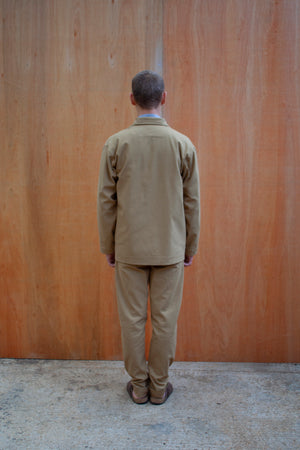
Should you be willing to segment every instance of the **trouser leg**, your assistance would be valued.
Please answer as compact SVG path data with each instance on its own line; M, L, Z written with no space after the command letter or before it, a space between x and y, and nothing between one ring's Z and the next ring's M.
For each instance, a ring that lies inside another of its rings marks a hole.
M123 356L126 370L131 377L135 394L139 397L143 397L148 391L148 374L147 365L145 357L145 326L147 318L148 285L149 273L149 269L147 266L141 267L123 263L117 261L115 269L117 299L122 335Z
M156 397L160 397L163 393L166 387L168 380L168 370L175 357L176 344L177 322L178 316L180 309L182 297L184 273L184 263L182 262L168 266L152 266L149 280L150 288L151 319L152 325L152 336L149 355L148 366L150 381L150 394Z

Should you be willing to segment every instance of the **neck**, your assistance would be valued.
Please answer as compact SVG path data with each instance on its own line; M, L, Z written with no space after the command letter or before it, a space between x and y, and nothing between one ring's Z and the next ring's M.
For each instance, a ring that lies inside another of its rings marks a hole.
M144 109L140 107L137 104L136 108L138 117L139 116L145 114L155 114L161 116L161 108L160 104L157 108L148 109Z

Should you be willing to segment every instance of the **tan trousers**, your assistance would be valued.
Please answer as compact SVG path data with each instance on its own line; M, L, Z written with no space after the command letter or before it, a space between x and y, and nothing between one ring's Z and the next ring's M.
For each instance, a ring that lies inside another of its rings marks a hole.
M184 263L182 262L166 266L138 266L122 263L117 261L115 270L118 307L122 333L123 354L126 370L131 377L136 396L143 397L150 389L150 394L158 397L162 395L168 381L168 369L175 358L177 321L182 299ZM152 328L152 336L149 355L148 368L145 356L145 327L147 316L148 288L150 295L151 318Z

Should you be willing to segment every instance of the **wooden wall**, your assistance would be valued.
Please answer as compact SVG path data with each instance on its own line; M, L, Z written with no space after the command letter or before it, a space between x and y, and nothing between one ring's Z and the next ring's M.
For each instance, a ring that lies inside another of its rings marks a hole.
M201 180L202 226L199 252L192 267L186 270L183 304L178 326L177 360L188 360L292 362L300 359L300 66L300 0L0 0L0 131L1 135L0 170L1 215L0 232L0 357L107 359L122 359L113 273L99 252L96 210L96 195L101 148L108 136L132 123L136 114L128 102L132 75L146 67L164 74L168 96L164 114L170 125L189 135L197 146Z

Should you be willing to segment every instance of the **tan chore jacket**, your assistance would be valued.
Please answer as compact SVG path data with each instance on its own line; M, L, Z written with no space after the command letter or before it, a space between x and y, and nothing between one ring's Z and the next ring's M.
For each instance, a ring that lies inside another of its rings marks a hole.
M101 249L104 254L114 253L117 261L138 265L169 265L183 260L185 255L192 256L197 252L200 224L200 201L198 168L195 148L187 137L171 128L163 118L140 117L128 128L110 137L105 144L101 157L98 193L98 220Z

